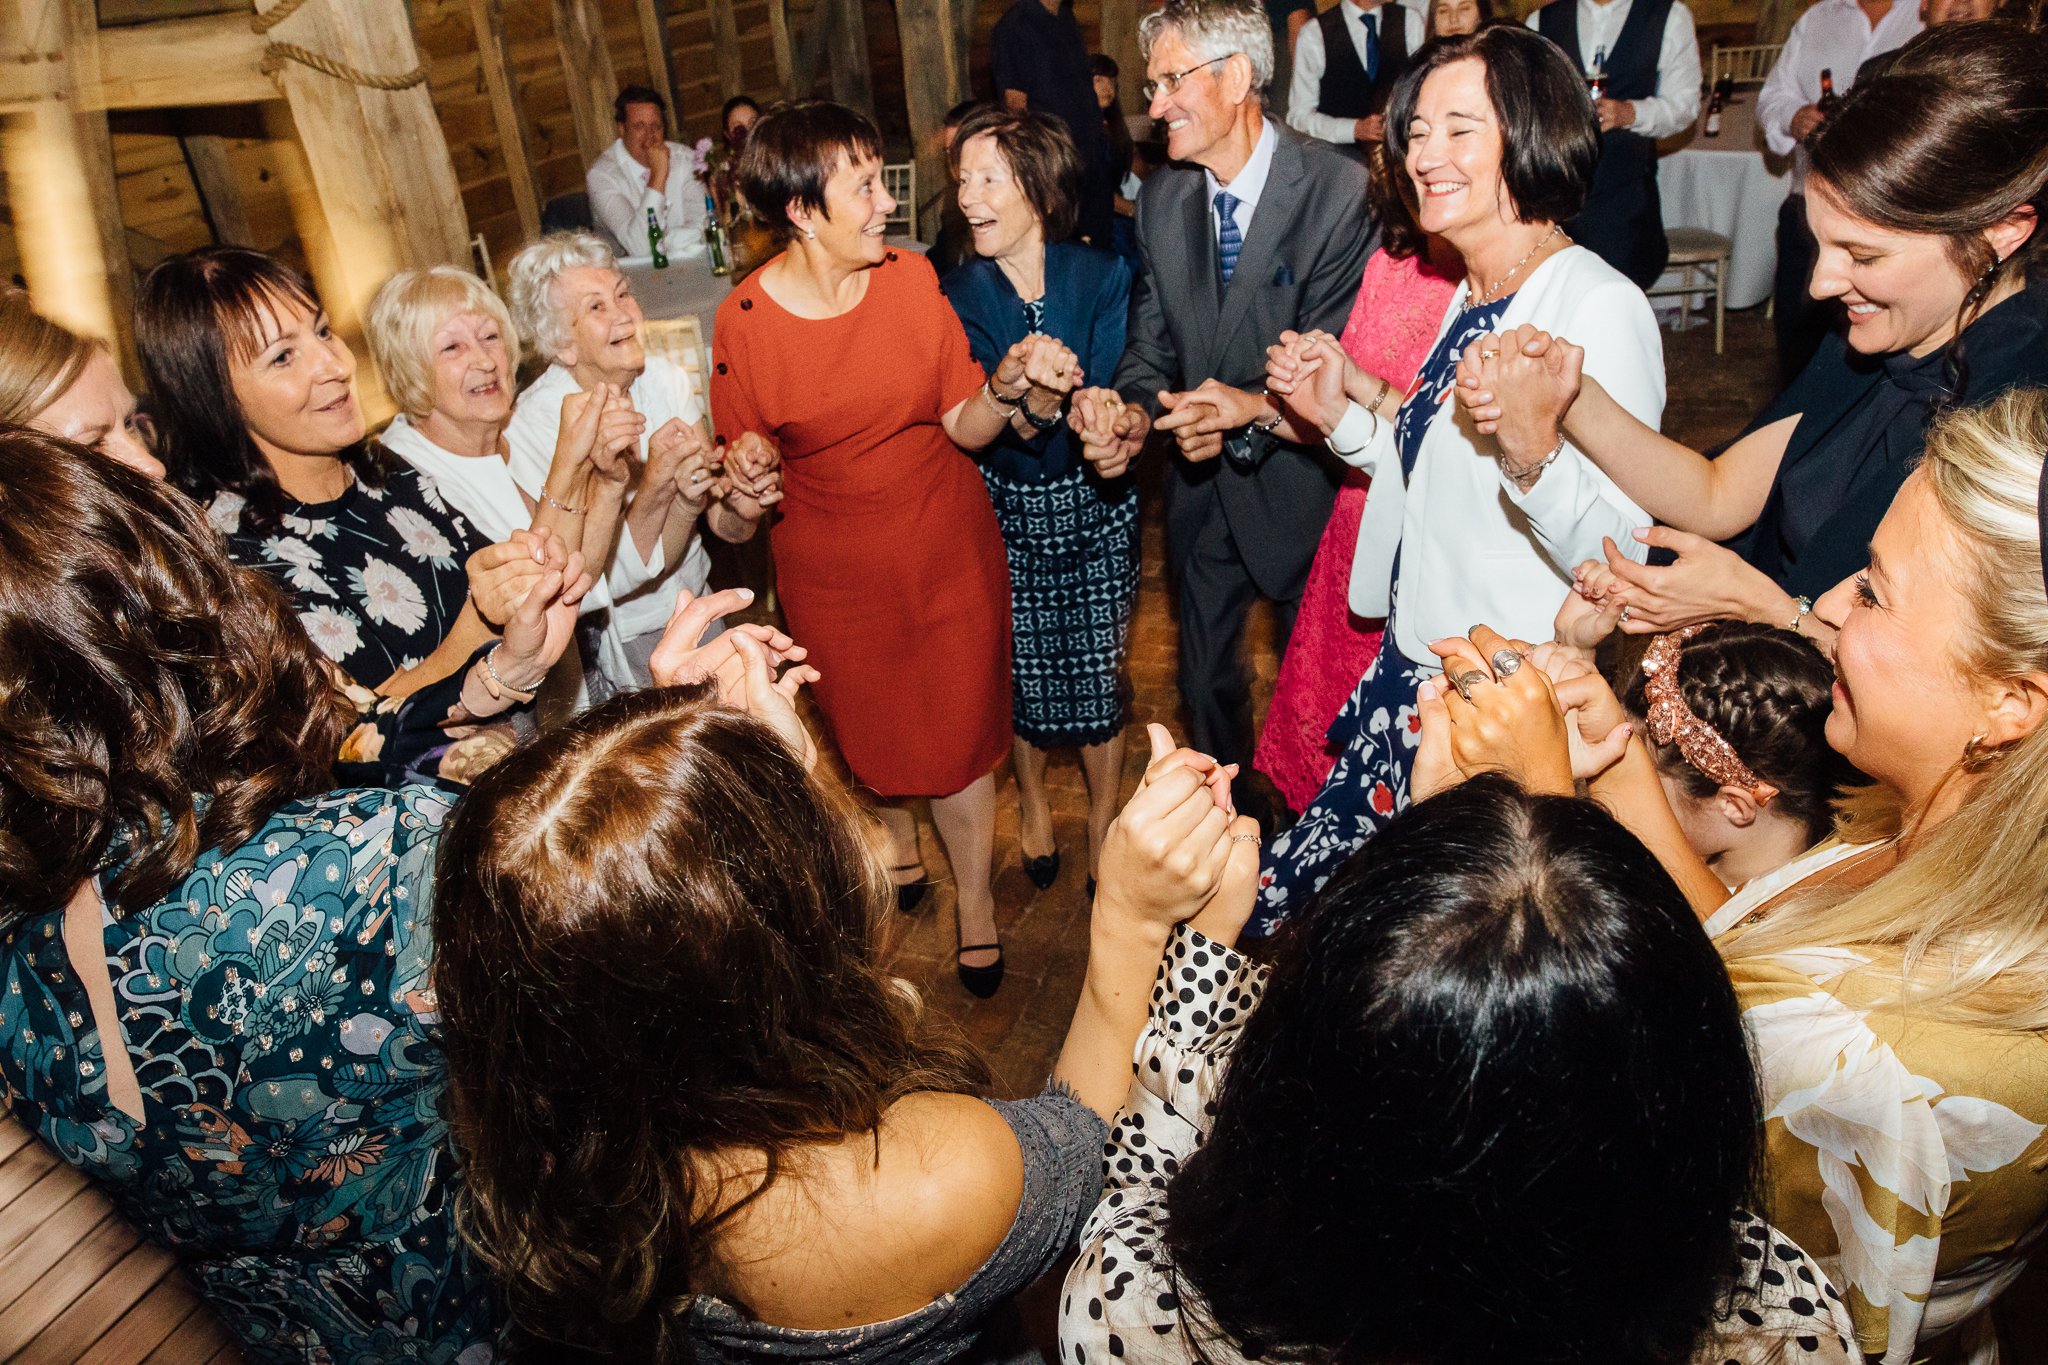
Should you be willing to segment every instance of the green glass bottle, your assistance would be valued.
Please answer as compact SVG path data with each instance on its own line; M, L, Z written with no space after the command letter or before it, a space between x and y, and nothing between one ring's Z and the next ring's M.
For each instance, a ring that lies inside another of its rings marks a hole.
M665 235L657 219L654 208L650 207L647 211L648 239L653 268L658 270L667 268L669 261L661 245Z

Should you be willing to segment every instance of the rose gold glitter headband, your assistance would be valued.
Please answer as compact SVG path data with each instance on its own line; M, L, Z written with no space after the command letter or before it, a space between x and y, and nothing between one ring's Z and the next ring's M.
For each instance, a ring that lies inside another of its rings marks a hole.
M1647 723L1652 738L1661 744L1674 743L1688 763L1717 785L1744 788L1759 805L1767 805L1778 793L1778 788L1760 779L1739 757L1726 739L1691 710L1679 689L1677 673L1681 646L1705 628L1705 622L1654 638L1640 665L1646 677Z

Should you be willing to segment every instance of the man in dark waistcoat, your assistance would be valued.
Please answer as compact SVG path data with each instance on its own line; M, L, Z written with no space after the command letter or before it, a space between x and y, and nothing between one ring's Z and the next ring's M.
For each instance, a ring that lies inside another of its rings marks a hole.
M1595 108L1601 130L1601 155L1585 208L1566 231L1640 286L1647 288L1661 275L1668 257L1656 176L1656 140L1686 130L1699 114L1701 72L1693 16L1682 0L1553 0L1530 17L1529 25L1557 44L1589 80L1597 74L1602 88Z
M1390 0L1344 0L1304 27L1296 49L1287 107L1287 124L1296 130L1356 154L1384 137L1384 112L1393 87L1424 40L1423 0L1405 4Z

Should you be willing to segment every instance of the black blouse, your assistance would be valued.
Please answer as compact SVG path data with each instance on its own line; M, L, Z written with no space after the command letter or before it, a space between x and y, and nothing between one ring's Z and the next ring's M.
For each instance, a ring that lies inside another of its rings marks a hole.
M1952 346L1922 358L1903 352L1867 357L1850 350L1843 335L1831 335L1795 381L1752 422L1745 435L1790 416L1799 418L1758 522L1726 544L1794 596L1817 597L1868 564L1868 542L1904 480L1923 452L1928 424L1942 401L1960 376L1950 407L1980 407L2010 388L2048 385L2048 289L2036 287L2013 296L1981 315Z

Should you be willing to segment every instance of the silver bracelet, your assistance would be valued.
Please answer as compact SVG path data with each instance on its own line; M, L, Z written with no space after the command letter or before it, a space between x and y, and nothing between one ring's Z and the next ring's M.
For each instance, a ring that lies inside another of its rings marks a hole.
M485 672L496 696L509 695L522 700L530 700L535 693L535 689L524 689L515 687L504 680L495 667L495 655L503 647L501 643L492 647L483 657L482 661Z
M1802 595L1795 598L1795 616L1785 629L1797 634L1801 633L1800 627L1804 619L1812 612L1814 604L1813 599L1808 596Z
M1021 401L1021 396L1014 400L1005 400L998 396L993 388L993 380L990 378L985 381L980 393L986 403L1006 420L1015 414Z
M1557 445L1549 455L1532 465L1522 466L1514 464L1504 455L1497 457L1504 474L1526 490L1525 479L1533 483L1534 479L1558 460L1566 447L1562 435Z

